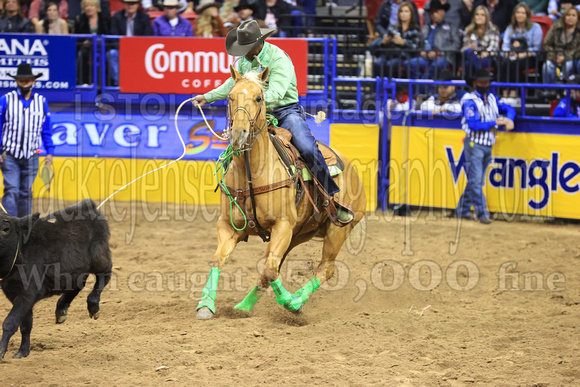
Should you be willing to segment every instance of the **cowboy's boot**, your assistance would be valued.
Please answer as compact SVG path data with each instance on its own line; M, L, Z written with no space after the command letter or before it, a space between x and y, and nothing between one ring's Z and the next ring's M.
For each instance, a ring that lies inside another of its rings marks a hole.
M354 215L352 212L345 208L339 205L336 205L337 213L337 217L338 221L344 224L348 224L352 222L354 219Z

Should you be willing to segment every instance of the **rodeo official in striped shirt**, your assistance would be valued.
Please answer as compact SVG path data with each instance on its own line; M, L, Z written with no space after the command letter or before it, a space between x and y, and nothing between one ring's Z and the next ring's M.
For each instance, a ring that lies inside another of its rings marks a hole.
M40 147L41 138L47 152L45 163L51 166L54 148L51 135L50 115L46 99L39 94L30 92L35 80L43 74L33 75L30 64L25 63L19 65L15 76L9 75L16 80L17 89L4 95L0 99L0 135L2 147L2 153L0 157L1 168L4 182L4 192L2 203L8 213L13 216L23 217L32 213L32 185L39 170L39 160L37 152Z
M497 97L488 90L492 78L490 73L484 69L480 69L475 72L472 86L474 90L462 97L462 110L463 114L462 125L466 135L464 142L464 152L468 181L455 212L455 217L471 219L471 207L473 206L478 220L484 224L490 224L491 220L488 213L486 200L483 189L487 176L486 172L491 160L491 149L495 143L496 130L503 127L508 131L514 129L515 108L498 101Z

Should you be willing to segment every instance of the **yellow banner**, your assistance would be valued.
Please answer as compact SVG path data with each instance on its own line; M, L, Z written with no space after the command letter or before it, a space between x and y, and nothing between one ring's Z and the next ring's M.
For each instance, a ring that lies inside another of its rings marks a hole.
M330 124L330 146L342 152L350 161L362 180L367 199L367 211L375 211L377 204L377 189L379 133L379 125L362 124Z
M580 218L580 164L576 161L580 144L580 136L555 135L509 132L500 132L492 150L493 160L487 171L484 189L489 211L511 214L536 215L569 218ZM420 207L455 208L463 191L466 181L466 171L462 140L465 135L461 130L392 126L391 143L389 202L395 204L407 204Z
M170 162L170 160L142 159L70 157L55 157L53 167L55 175L49 193L45 188L41 178L36 179L33 186L33 197L48 197L60 200L75 201L90 198L99 203L117 190L136 178ZM215 161L180 161L151 174L136 182L117 194L112 200L156 202L201 205L210 205L219 204L220 197L219 192L214 192L217 183L214 177ZM331 145L345 154L350 160L363 181L367 198L367 211L376 209L379 130L378 125L348 124L331 124ZM40 158L40 169L43 165L45 158ZM0 184L1 193L4 187Z

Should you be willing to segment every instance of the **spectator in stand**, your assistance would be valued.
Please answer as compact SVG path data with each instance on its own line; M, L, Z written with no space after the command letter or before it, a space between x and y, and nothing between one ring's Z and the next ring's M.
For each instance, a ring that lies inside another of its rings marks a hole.
M111 23L109 15L101 12L100 4L100 0L82 0L82 13L76 18L74 30L75 34L88 34L109 35L111 30ZM92 40L85 40L80 45L78 52L81 64L79 76L82 84L91 84L93 81L91 72L93 60Z
M470 79L475 70L482 68L490 69L493 65L493 57L499 50L500 35L497 27L492 24L490 20L490 15L486 6L478 6L475 10L472 23L466 28L464 37L462 50L464 54L464 72L466 75L466 79Z
M541 50L543 34L541 26L537 23L531 22L531 9L526 3L522 2L515 7L511 23L507 28L504 34L502 48L504 52L504 73L507 81L512 83L519 82L520 75L522 71L526 71L530 68L535 68L535 60L537 52ZM514 89L510 91L509 100L503 102L514 104L519 101L515 100L518 92Z
M234 23L238 21L237 15L234 11L234 7L238 0L225 0L222 4L221 9L218 5L219 11L219 15L227 31L230 26Z
M297 35L291 32L293 26L297 26L301 25L302 13L284 0L258 0L258 12L254 15L255 19L264 20L267 27L277 29L277 32L271 36L285 37L291 35Z
M387 118L390 119L392 118L392 112L407 112L415 109L417 104L415 100L409 101L409 92L408 85L399 83L396 90L396 96L395 101L389 98L387 101L387 108L388 106L387 114Z
M158 17L153 21L153 30L155 36L168 36L179 37L194 36L193 29L190 22L178 15L179 4L178 0L164 0L163 6L165 14Z
M260 28L268 28L263 20L258 20L254 19L254 16L257 12L257 5L255 1L241 0L237 6L234 9L238 16L239 20L227 27L228 31L236 28L242 23L246 21L256 20L258 24Z
M457 114L461 113L461 97L466 93L462 91L461 93L456 91L456 87L453 85L438 85L437 88L438 93L431 96L424 102L421 104L420 109L423 111L432 112L433 115L449 113L453 113ZM447 70L442 70L435 80L448 82L454 80L453 74Z
M496 132L500 127L510 131L514 128L515 108L498 101L497 97L489 91L490 82L492 78L490 73L483 69L478 69L470 83L474 90L464 95L462 99L462 126L466 134L463 143L463 149L467 171L467 183L455 212L457 218L473 219L471 215L471 209L473 205L478 222L485 224L492 223L488 213L486 200L483 190L486 180L486 172L492 158L492 147L495 143Z
M38 34L42 34L61 35L69 33L68 26L65 20L60 17L59 11L58 7L60 6L55 2L48 2L44 14L46 15L45 19L36 24L36 31Z
M385 0L381 5L378 12L375 22L375 30L379 33L379 37L384 37L388 32L389 26L394 25L398 22L398 11L403 1L404 0ZM418 12L414 3L411 3L413 10L415 14L414 19L419 21L419 16Z
M220 18L218 9L222 5L211 0L201 0L200 5L195 9L198 16L195 36L203 37L224 37L227 35L227 31L221 18Z
M59 17L65 21L68 17L68 4L67 0L60 0L60 2L57 0L32 0L30 4L30 8L28 14L28 18L35 26L38 32L40 20L46 19L46 10L49 3L56 3L58 6Z
M553 22L557 21L561 16L560 9L560 1L558 0L549 0L548 9L548 16L551 18Z
M503 33L509 24L511 19L516 2L515 0L463 0L463 6L460 12L463 24L468 25L473 18L475 10L480 6L485 7L490 15L490 20L498 29L500 33Z
M461 42L458 30L443 20L446 12L451 6L448 4L443 4L438 0L432 0L427 11L430 16L431 23L423 25L422 32L422 39L424 42L424 51L420 51L420 56L406 61L404 65L409 69L411 79L416 79L421 78L420 73L424 71L422 78L432 79L442 70L451 67L455 60L455 52L459 50Z
M534 16L543 16L547 15L547 11L549 0L521 0L521 3L525 3L529 7L531 11Z
M369 33L369 37L367 43L368 47L374 40L380 36L379 32L376 29L375 20L382 2L381 0L365 0L365 2L367 13L366 18L367 28Z
M73 21L82 13L83 5L83 0L68 0L68 11L67 20L71 20ZM105 15L110 16L111 14L109 0L99 0L101 12ZM77 33L79 32L74 32Z
M371 46L374 48L378 45L385 50L379 50L379 55L374 64L374 76L384 76L401 78L400 69L404 61L410 58L418 56L417 50L420 48L421 38L421 33L420 28L415 18L415 14L413 6L408 1L404 1L399 8L397 16L398 20L396 24L389 26L386 35L377 39ZM414 50L414 52L402 51L403 50Z
M102 12L99 0L82 0L82 13L76 18L74 32L77 34L88 34L109 35L111 32L111 22L109 14Z
M579 118L580 108L580 90L576 89L570 89L570 97L569 102L566 96L560 100L558 104L555 108L552 114L553 117L558 117ZM569 76L564 83L573 85L577 85L579 80L575 75ZM568 103L570 104L568 108Z
M543 77L544 83L552 83L557 79L564 79L574 73L575 61L580 53L580 30L578 24L580 13L575 7L569 7L558 21L552 25L544 40L543 46L547 59L543 67Z
M9 33L31 33L35 32L35 27L30 21L23 16L19 0L5 0L4 6L0 20L0 32Z
M139 0L123 0L124 9L116 12L113 17L112 22L111 35L130 36L153 36L153 29L151 25L149 16L139 8Z
M448 4L450 8L446 12L443 20L453 27L459 30L464 30L465 26L462 22L462 20L460 12L463 7L463 0L441 0L441 4L445 5ZM431 24L431 20L428 12L425 12L424 15L423 25ZM423 6L426 11L430 5L430 0Z
M113 17L111 31L111 35L130 36L153 36L153 29L151 25L149 16L139 8L139 0L123 0L124 9L116 12ZM106 54L108 65L108 84L114 86L118 86L119 82L119 59L118 42L114 42L115 44Z

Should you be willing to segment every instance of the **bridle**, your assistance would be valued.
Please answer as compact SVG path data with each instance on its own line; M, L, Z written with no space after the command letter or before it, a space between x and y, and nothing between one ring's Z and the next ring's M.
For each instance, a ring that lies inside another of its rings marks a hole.
M235 114L239 111L243 111L249 119L250 126L249 131L249 135L246 142L240 151L249 151L251 150L259 135L268 125L268 121L266 119L261 129L255 131L256 122L265 106L263 95L262 96L258 111L257 112L253 119L248 110L243 106L237 106L232 113L231 106L228 102L228 123L229 125L227 129L230 134L231 132L231 127L232 127Z
M253 130L256 128L256 122L265 107L264 97L262 91L258 110L253 119L249 112L245 107L241 106L236 107L232 113L231 110L231 106L228 102L229 127L230 133L234 117L237 112L241 110L245 113L249 120L250 126L249 131L249 135L245 143L239 151L243 152L247 152L245 159L246 172L248 181L248 189L252 207L253 215L248 224L251 228L255 229L264 242L270 242L270 235L260 224L258 220L256 206L255 196L250 165L250 152L261 132L268 127L268 120L266 119L262 128L257 131Z

